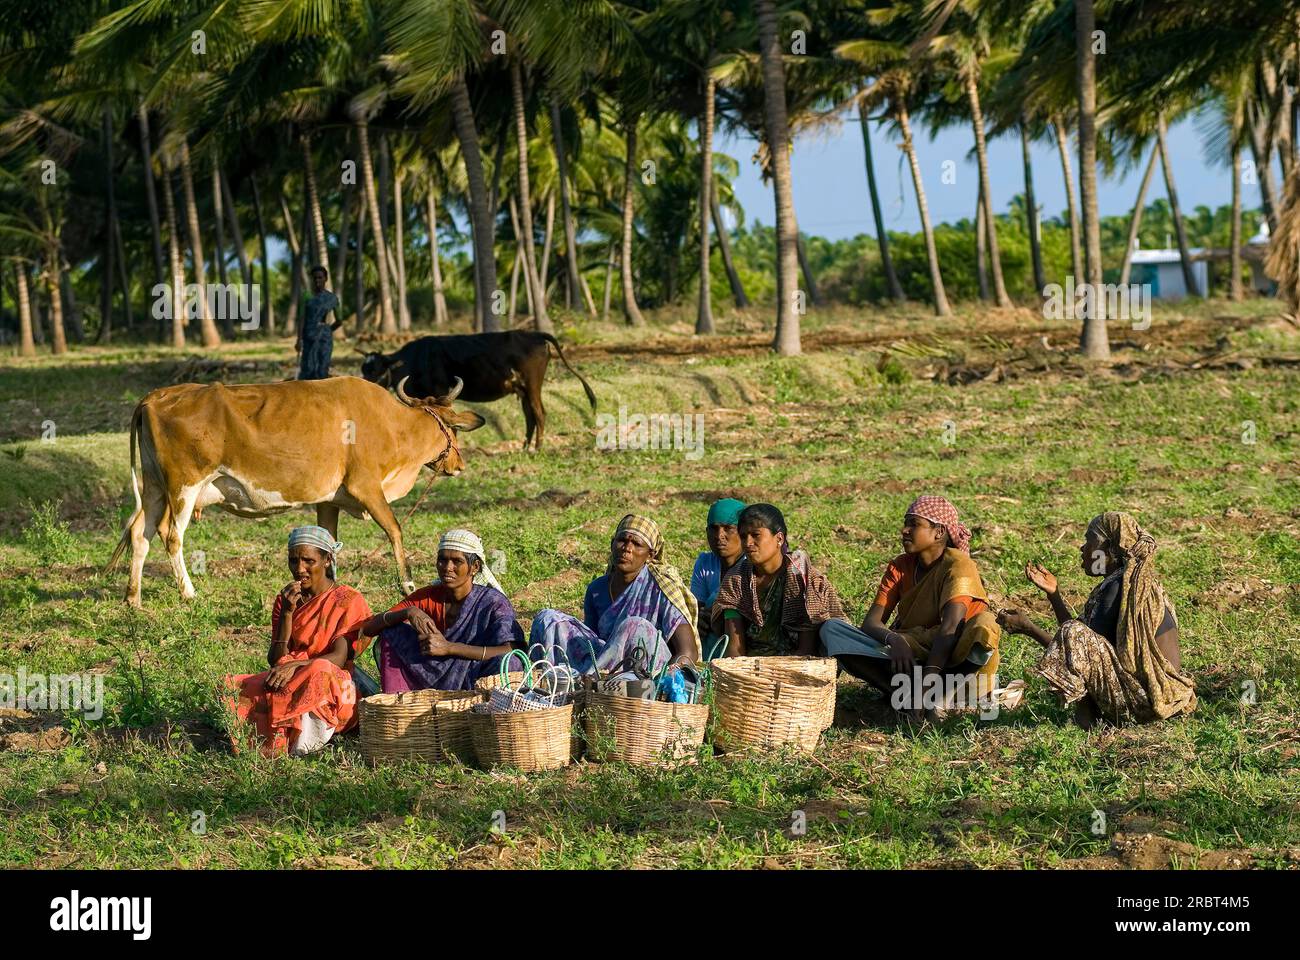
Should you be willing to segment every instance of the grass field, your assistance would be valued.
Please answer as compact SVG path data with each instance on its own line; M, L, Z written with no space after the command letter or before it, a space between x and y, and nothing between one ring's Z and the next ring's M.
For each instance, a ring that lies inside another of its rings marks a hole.
M1114 328L1115 363L1092 369L1068 353L1076 332L1025 311L962 315L941 325L923 311L887 316L832 311L808 318L804 357L781 361L763 350L762 319L735 319L716 343L693 342L683 317L665 317L647 330L576 326L565 337L606 413L702 413L705 452L597 450L595 425L576 380L552 363L547 447L539 456L521 452L522 418L513 400L478 408L490 422L465 440L466 473L438 481L404 527L417 582L430 579L437 535L451 524L469 526L507 557L502 581L524 623L545 606L578 610L586 581L601 572L611 528L631 508L657 518L680 570L703 548L705 509L718 495L774 501L859 619L896 544L902 509L920 491L947 495L974 531L975 556L996 599L1049 615L1020 572L1029 558L1047 562L1076 606L1092 583L1076 567L1085 523L1103 509L1131 510L1160 543L1159 568L1181 619L1185 665L1196 675L1201 707L1192 717L1146 728L1078 730L1030 671L1038 648L1027 637L1006 639L1001 679L1028 678L1027 706L990 722L964 718L920 729L895 723L882 697L842 678L837 719L815 756L712 756L690 769L654 771L588 764L532 776L410 764L368 769L351 737L304 761L231 754L212 727L219 676L264 669L270 600L287 579L283 556L286 531L313 515L305 510L258 522L209 511L185 538L199 598L182 605L157 540L146 568L143 613L124 607L125 570L101 572L129 512L126 423L140 395L175 378L185 357L157 347L85 349L64 360L0 361L0 602L8 627L0 637L0 672L103 673L108 710L100 721L6 712L0 719L0 866L190 867L391 866L691 867L1110 866L1300 865L1300 369L1300 339L1268 302L1158 309L1150 331ZM400 597L386 539L375 525L343 518L341 576L380 610ZM293 347L286 341L226 347L232 381L290 377ZM355 373L357 358L340 344L334 372ZM489 833L496 810L505 812L506 832ZM807 833L791 831L795 811L804 811Z

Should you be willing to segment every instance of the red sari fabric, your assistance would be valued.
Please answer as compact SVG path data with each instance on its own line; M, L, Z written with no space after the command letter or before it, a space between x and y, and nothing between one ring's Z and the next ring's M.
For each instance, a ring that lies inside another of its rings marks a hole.
M265 684L269 673L227 676L227 685L238 690L238 697L230 703L240 719L254 724L262 741L264 754L285 753L296 743L304 714L314 713L339 733L351 727L356 721L356 691L351 675L352 661L370 639L350 636L347 666L340 668L320 657L329 651L337 637L347 634L373 614L360 592L343 585L338 585L295 609L287 652L278 663L290 660L310 660L309 665L299 668L281 690L269 691ZM278 594L272 610L271 637L276 638L282 616L283 598Z

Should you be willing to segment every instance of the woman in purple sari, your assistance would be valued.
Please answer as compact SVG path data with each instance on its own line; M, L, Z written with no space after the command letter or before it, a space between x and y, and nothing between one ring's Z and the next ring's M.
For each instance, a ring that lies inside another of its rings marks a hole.
M699 656L696 601L672 566L663 562L664 541L656 524L648 518L627 514L620 523L611 542L611 553L606 573L589 584L584 601L584 622L555 609L541 610L532 622L528 649L540 644L551 662L568 663L581 673L590 673L596 666L603 672L616 672L631 665L631 652L640 647L646 651L646 665L652 673L665 665L692 664Z
M513 609L484 560L483 544L475 534L464 529L448 531L439 544L437 562L439 581L414 592L389 611L372 618L360 627L363 634L379 634L375 649L382 691L389 693L428 688L447 690L473 689L476 679L499 670L501 658L514 649L522 648L523 635Z

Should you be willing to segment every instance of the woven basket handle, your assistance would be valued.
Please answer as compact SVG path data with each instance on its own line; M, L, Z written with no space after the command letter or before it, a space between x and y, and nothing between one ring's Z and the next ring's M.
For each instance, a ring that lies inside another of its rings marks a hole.
M554 665L545 661L542 665L541 676L549 679L548 685L550 689L549 696L550 703L554 706L559 695L559 678L563 677L565 682L564 697L568 696L572 689L572 674L569 670L561 671ZM532 686L535 693L537 686Z

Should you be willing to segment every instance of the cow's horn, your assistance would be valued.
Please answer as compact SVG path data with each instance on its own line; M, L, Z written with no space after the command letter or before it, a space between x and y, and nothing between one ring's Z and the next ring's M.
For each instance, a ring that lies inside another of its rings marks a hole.
M416 406L420 405L420 401L413 398L408 395L403 387L410 378L409 374L401 379L395 387L395 391L399 399L408 406Z
M449 404L455 400L460 394L463 388L463 380L456 376L454 385L445 397L445 403Z

